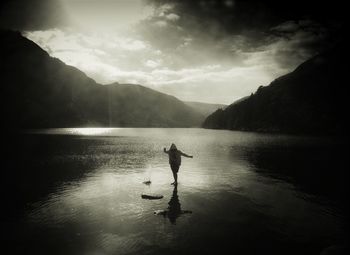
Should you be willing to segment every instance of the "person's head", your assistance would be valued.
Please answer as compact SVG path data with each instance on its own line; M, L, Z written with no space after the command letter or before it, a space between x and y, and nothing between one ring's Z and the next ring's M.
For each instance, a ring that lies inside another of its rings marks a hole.
M177 148L175 144L173 143L172 142L170 149L171 150L177 150Z

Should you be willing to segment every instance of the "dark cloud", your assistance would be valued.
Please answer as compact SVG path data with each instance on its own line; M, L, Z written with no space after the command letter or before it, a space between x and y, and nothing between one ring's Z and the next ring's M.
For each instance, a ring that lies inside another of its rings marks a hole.
M20 31L29 30L43 30L53 28L64 25L66 21L67 21L60 1L56 0L2 0L0 3L0 28L20 30Z
M291 1L223 0L195 0L191 1L171 0L149 0L150 3L158 7L170 4L173 8L168 11L180 14L181 18L175 23L186 31L189 34L205 43L212 44L218 44L222 47L237 49L234 38L240 37L244 39L245 44L238 48L239 51L255 51L262 47L280 40L289 41L290 51L301 50L296 54L308 55L314 54L328 47L334 42L340 40L344 33L345 5L342 1L334 1L330 2L322 1L307 1L297 0ZM226 38L233 38L231 41ZM284 48L283 52L287 52ZM308 51L307 54L303 51Z
M310 29L315 33L327 34L319 44L326 43L341 37L346 10L344 1L314 1L296 0L292 1L224 0L144 0L161 9L163 16L155 16L144 22L141 31L153 43L163 49L174 49L183 45L188 38L192 38L192 44L196 44L196 39L200 47L205 44L214 46L212 50L224 53L222 57L227 56L227 49L232 51L231 38L246 38L245 43L239 50L250 51L280 37L289 37L288 33L293 33L301 29L305 30ZM42 30L64 26L69 22L60 0L3 0L0 4L0 27L22 30ZM113 3L117 1L89 1L85 4L79 1L79 9L92 2L96 5L107 3L112 6L107 9L117 10ZM318 52L320 45L315 44ZM167 4L171 8L164 8Z
M276 25L288 20L295 20L308 19L327 24L334 21L343 21L345 18L345 5L344 1L334 1L330 2L324 1L314 1L296 0L292 1L252 0L194 0L190 1L176 0L147 0L156 5L173 4L178 11L183 14L188 14L197 17L203 21L203 25L214 22L220 24L220 26L231 32L241 32L247 29L255 29L259 30L268 28Z

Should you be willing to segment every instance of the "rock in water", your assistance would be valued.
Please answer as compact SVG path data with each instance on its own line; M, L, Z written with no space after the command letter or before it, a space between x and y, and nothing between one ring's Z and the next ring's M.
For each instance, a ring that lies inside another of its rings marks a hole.
M163 197L163 195L146 194L145 194L142 194L141 197L143 199L153 200L156 199L162 199Z

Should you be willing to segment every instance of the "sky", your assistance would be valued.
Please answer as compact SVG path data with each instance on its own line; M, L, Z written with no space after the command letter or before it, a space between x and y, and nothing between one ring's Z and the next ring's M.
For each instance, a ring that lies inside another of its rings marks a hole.
M140 84L177 97L181 100L229 104L256 91L259 86L268 84L276 78L293 70L302 62L330 47L342 38L344 29L345 5L340 1L303 1L211 0L12 0L3 0L0 5L0 27L20 30L28 38L38 44L52 56L58 58L67 64L77 67L100 84L109 84L114 82Z

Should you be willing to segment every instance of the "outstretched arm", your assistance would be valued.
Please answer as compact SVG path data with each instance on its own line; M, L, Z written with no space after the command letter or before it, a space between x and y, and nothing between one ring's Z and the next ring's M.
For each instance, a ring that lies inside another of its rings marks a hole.
M193 156L188 155L182 152L180 152L182 156L188 157L189 158L193 158Z
M167 154L170 152L165 149L167 148L164 148L164 153L168 153Z

